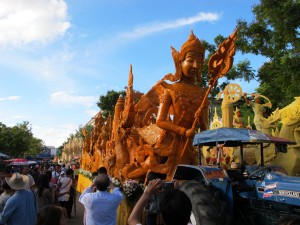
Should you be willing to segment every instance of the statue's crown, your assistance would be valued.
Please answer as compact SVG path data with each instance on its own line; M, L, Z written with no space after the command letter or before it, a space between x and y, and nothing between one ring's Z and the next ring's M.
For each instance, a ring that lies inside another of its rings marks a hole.
M181 58L185 57L186 53L191 51L195 52L199 54L204 54L205 50L205 49L200 40L194 35L192 31L191 30L191 34L190 34L188 39L182 46L180 52L180 58Z

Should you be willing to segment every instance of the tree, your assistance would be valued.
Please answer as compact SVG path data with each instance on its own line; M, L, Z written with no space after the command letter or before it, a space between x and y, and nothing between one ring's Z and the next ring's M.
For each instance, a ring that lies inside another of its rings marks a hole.
M4 153L8 151L9 147L9 138L10 136L8 127L6 127L6 125L0 122L0 151Z
M125 97L126 93L125 91L121 91L117 92L113 90L109 90L106 95L101 95L98 102L97 103L98 107L103 111L102 115L105 117L107 117L110 112L112 116L114 113L114 109L118 99L120 95L124 95L122 96Z
M23 157L24 155L35 154L36 154L41 151L43 147L42 142L43 141L34 137L33 136L31 129L31 127L27 121L24 121L24 122L16 125L12 127L8 127L1 123L0 124L0 151L4 153L13 157Z
M76 138L83 137L82 130L82 126L81 124L78 128L77 130L76 128L75 135Z
M29 151L25 153L27 154L25 155L31 155L31 156L39 154L43 149L44 147L43 141L40 139L33 137L32 136L29 148Z
M56 157L60 158L62 155L63 145L59 147L58 148L56 152ZM64 144L65 144L65 143L64 142Z
M237 45L238 49L244 53L250 53L265 56L268 60L259 68L257 76L260 85L257 91L266 96L272 101L274 107L278 107L282 108L293 101L295 96L300 96L300 52L299 54L300 46L300 4L299 0L261 0L260 4L254 6L252 11L255 16L255 20L249 23L243 20L238 20L238 28L239 26Z

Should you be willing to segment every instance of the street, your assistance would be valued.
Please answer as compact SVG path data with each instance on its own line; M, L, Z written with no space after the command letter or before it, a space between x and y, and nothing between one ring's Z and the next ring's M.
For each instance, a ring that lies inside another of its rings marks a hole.
M83 205L78 201L80 195L81 194L77 192L76 199L76 214L75 216L74 205L73 208L72 215L71 219L67 219L67 225L83 225L83 221L84 209Z

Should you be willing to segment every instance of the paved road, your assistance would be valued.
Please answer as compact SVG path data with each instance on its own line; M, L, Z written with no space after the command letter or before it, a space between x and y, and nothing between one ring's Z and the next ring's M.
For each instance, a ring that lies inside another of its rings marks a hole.
M83 225L83 220L84 208L82 204L78 201L78 199L80 195L80 193L77 193L76 210L76 216L74 213L74 209L73 207L72 216L71 214L72 218L71 219L67 219L67 225Z

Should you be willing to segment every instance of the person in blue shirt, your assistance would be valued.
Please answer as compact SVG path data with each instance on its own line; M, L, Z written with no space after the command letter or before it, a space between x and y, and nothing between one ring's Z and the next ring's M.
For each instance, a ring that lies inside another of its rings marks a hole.
M7 183L15 192L12 197L8 199L0 216L0 224L13 225L34 225L36 222L36 213L35 194L31 191L25 189L29 184L29 180L28 176L19 174L20 173L15 173L10 177L6 177L5 179Z
M84 205L86 212L85 225L116 225L117 210L124 197L122 193L118 187L114 187L113 183L111 182L109 177L105 174L100 174L96 176L91 186L85 189L81 196L79 197L79 201ZM96 187L96 192L93 192L93 187ZM110 188L112 191L110 192Z

